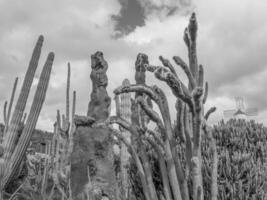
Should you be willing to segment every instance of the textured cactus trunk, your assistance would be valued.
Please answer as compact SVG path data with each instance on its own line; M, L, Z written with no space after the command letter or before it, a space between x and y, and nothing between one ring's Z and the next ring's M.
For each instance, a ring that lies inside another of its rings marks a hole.
M70 129L69 134L69 152L68 156L70 159L70 156L73 150L73 137L75 130L74 118L76 110L76 91L73 91L73 97L72 112L72 116Z
M137 140L137 144L133 144L140 147L139 150L140 158L142 161L144 170L146 177L146 179L150 193L151 198L157 200L158 198L157 196L155 187L152 176L152 172L150 164L147 155L146 148L138 138ZM139 53L136 60L135 65L136 73L135 71L135 76L136 84L145 85L146 83L146 76L145 71L146 73L145 65L149 64L148 63L148 58L147 54ZM133 117L133 123L138 126L145 129L149 121L149 118L141 108L139 104L137 104L136 108L137 110L133 112L137 114L138 115ZM146 101L150 101L150 99L144 94L136 91L135 98L136 99L140 97L144 97Z
M122 193L123 199L128 199L129 197L128 195L130 191L129 177L128 175L129 161L130 155L128 151L128 147L123 143L121 145L120 154L120 158L121 164L120 162L121 173L121 177ZM118 110L117 115L119 116L130 123L131 123L131 93L127 93L125 94L120 95L120 104L116 103L117 109ZM131 143L131 134L126 129L120 128L122 136L130 143ZM129 79L125 79L122 84L123 87L130 85Z
M109 199L115 199L117 186L116 181L113 163L114 163L113 156L113 145L110 132L108 127L96 128L98 127L91 127L90 124L80 123L81 124L76 123L76 130L74 136L74 142L73 151L71 157L71 186L73 199L87 199L89 189L91 190L92 194L96 200L101 199L104 195ZM93 89L91 95L91 99L88 106L87 119L94 119L97 121L103 121L108 118L110 111L110 106L111 100L106 89L108 82L106 72L109 66L103 57L103 52L97 52L91 56L91 64L92 70L90 76L92 81ZM90 177L93 188L88 188L88 177ZM90 174L88 174L88 166L89 170Z

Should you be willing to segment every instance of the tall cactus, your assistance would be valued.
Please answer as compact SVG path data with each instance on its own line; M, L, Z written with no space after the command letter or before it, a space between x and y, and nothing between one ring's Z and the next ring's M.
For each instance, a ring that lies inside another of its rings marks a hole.
M7 186L10 181L15 178L15 173L18 169L21 163L34 130L43 104L44 102L48 85L54 58L54 53L49 53L46 62L44 66L38 83L37 88L30 111L29 116L26 123L20 136L18 134L19 129L30 90L38 63L41 51L43 40L43 36L40 36L34 49L32 57L27 71L24 80L20 94L12 116L10 125L7 131L7 133L4 139L3 146L5 150L3 155L0 155L0 190L1 194L0 198L1 200L3 191Z
M4 158L6 159L10 159L16 145L15 144L15 140L16 142L18 136L19 124L23 116L23 114L29 94L30 90L34 77L35 72L37 68L41 52L42 45L44 40L43 36L40 36L34 49L30 63L24 79L23 85L14 111L11 119L10 126L6 135L6 138L4 138L4 147L5 151Z
M129 182L128 171L130 154L129 154L127 146L123 143L122 142L120 151L120 155L121 167L120 165L121 171L121 179L122 191L122 195L124 199L128 199L129 189ZM116 114L120 116L120 117L130 123L131 123L131 94L129 93L125 93L120 95L120 104L115 106L119 107L119 113ZM130 143L131 143L131 136L129 132L125 129L120 127L122 136ZM122 87L126 87L130 85L129 79L125 79L122 83Z

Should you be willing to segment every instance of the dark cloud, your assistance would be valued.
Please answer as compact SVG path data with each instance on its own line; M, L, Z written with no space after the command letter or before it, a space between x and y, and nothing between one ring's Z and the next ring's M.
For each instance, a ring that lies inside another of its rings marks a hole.
M144 26L145 24L145 11L144 9L138 1L139 0L119 0L119 1L121 5L122 6L119 14L117 15L113 15L112 18L116 22L115 31L116 29L115 37L120 37L124 35L128 34L133 31L134 31L137 26Z

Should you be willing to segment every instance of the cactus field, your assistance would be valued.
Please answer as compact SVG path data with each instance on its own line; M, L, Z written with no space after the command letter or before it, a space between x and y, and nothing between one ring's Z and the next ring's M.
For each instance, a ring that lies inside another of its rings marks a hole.
M41 34L37 40L20 90L17 86L20 80L15 77L14 86L10 87L11 95L10 100L1 104L4 121L0 124L0 200L267 200L267 129L264 125L253 120L237 119L222 120L214 124L210 123L210 116L217 112L215 107L208 107L207 102L212 85L208 81L206 75L208 69L202 64L197 41L200 34L205 34L205 30L200 31L196 13L192 13L182 35L176 40L183 40L187 57L177 56L175 52L167 57L158 55L160 65L151 63L147 54L137 53L132 76L134 83L123 76L112 94L108 94L109 79L108 72L117 71L106 59L105 49L92 53L90 58L91 66L87 73L90 73L91 95L84 115L78 115L76 111L80 99L85 97L78 91L71 91L72 70L76 65L66 61L65 89L62 93L65 99L65 110L54 110L54 123L49 125L54 130L37 130L36 125L51 83L50 77L53 73L53 63L58 54L49 52L40 74L36 76L36 72L39 62L43 45L47 42ZM29 94L38 76L36 91L31 101ZM175 100L175 105L170 105L170 93ZM31 103L29 113L26 114L25 107ZM153 84L147 80L148 75L153 78ZM165 85L169 92L159 86Z

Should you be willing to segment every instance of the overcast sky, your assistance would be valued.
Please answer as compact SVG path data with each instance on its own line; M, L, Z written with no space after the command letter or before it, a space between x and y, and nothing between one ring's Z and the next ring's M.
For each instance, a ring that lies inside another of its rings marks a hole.
M214 123L223 117L223 110L235 108L235 96L243 96L247 107L254 107L260 110L259 115L254 119L267 124L267 14L267 1L263 0L253 1L247 0L132 0L44 0L0 0L0 105L2 110L5 100L9 100L15 77L19 77L19 90L38 35L43 34L45 39L41 58L33 89L35 89L38 78L45 59L49 51L55 51L55 61L45 104L39 117L38 128L52 130L56 115L56 110L60 109L64 113L65 99L65 86L68 61L72 65L71 90L77 90L77 114L84 115L86 114L91 91L90 70L90 55L98 50L102 50L109 65L108 75L109 79L108 92L113 99L113 89L121 84L124 77L134 82L134 63L138 52L147 53L151 64L159 65L158 55L162 55L170 59L176 54L187 60L187 52L183 40L183 32L188 23L190 13L196 12L199 24L198 41L198 60L205 67L206 77L210 85L210 95L206 107L215 106L219 109L210 120L210 123ZM153 75L148 74L148 84L157 84L165 90L172 109L175 101L170 90L166 86L155 79ZM178 66L177 73L182 74ZM114 102L111 108L114 112ZM181 75L185 81L185 77Z

